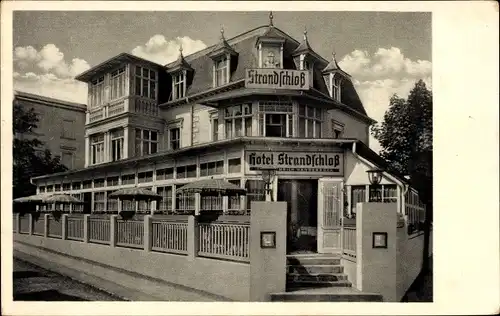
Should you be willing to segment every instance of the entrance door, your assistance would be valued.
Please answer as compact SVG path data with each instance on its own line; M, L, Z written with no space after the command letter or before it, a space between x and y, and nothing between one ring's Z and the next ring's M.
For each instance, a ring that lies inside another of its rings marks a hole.
M318 182L318 232L317 245L319 253L333 253L340 252L341 248L341 222L343 214L342 210L343 200L343 196L342 191L343 187L343 183L342 179L320 179Z

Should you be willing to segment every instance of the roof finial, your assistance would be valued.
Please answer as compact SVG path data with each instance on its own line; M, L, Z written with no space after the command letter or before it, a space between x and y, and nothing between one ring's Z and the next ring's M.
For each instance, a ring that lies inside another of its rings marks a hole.
M304 33L303 31L304 37L304 41L307 41L307 29L308 28L304 27Z
M337 62L336 61L336 53L334 50L332 53L333 61Z
M269 25L272 26L273 26L273 17L272 10L269 15Z
M182 54L183 48L182 47L182 43L180 43L180 45L179 50L181 56Z
M221 31L220 29L221 35L221 39L224 39L224 28L222 24L221 26Z

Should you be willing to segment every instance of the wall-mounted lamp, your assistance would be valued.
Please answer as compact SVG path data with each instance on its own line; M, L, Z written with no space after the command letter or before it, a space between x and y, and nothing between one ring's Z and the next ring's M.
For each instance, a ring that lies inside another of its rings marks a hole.
M382 179L383 170L381 169L376 168L374 169L373 169L366 171L368 174L369 180L372 185L379 185Z

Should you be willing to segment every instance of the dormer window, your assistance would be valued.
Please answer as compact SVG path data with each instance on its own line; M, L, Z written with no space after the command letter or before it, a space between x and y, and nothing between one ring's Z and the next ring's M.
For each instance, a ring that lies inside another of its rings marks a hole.
M215 86L221 86L226 84L229 82L228 73L228 62L229 60L225 57L224 57L219 60L215 62Z
M135 76L136 85L135 88L135 94L139 96L151 99L156 100L157 75L155 71L142 67L136 65Z
M338 102L341 102L341 86L343 80L349 80L350 76L341 69L338 64L335 57L335 52L331 55L333 56L332 60L322 72L325 83L328 89L329 94L332 99Z
M182 72L173 76L173 100L180 99L185 97L186 79L184 72Z

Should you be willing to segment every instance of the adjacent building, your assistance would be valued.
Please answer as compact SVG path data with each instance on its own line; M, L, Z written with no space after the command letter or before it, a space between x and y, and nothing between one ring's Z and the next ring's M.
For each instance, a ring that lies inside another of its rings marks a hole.
M79 75L76 79L88 84L89 90L85 124L79 131L84 131L85 167L62 173L43 176L32 179L39 192L65 192L85 200L83 211L87 213L117 212L121 206L108 195L119 188L139 186L151 189L164 197L160 203L139 202L138 209L143 212L176 213L194 212L194 196L175 194L178 188L192 181L209 177L225 179L247 189L246 197L203 197L201 203L201 210L240 214L249 214L251 201L270 199L288 201L288 224L293 234L311 235L315 243L301 246L317 252L331 252L340 249L340 218L356 212L356 203L370 200L375 196L386 202L398 202L398 210L414 222L423 221L423 215L408 203L417 203L416 192L409 188L404 178L385 172L379 187L371 187L366 171L375 167L384 167L384 161L368 147L370 126L375 121L368 116L348 74L339 67L334 55L324 59L308 43L307 33L298 41L274 26L271 14L268 24L226 40L222 29L219 42L201 51L185 57L180 49L178 60L166 65L161 65L124 53L114 57ZM268 191L262 176L262 169L275 171ZM132 203L125 203L122 208L133 208Z
M28 139L37 138L44 144L38 150L42 151L46 149L50 150L53 156L59 156L62 163L69 169L82 169L85 165L85 150L84 145L85 115L87 108L85 104L80 104L42 96L19 91L15 91L14 96L14 103L21 106L28 112L32 108L38 117L37 128L27 133L16 135L16 137Z

